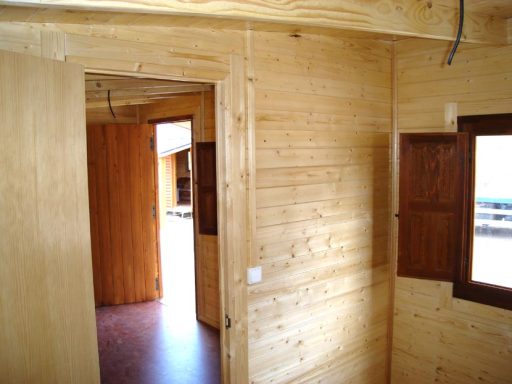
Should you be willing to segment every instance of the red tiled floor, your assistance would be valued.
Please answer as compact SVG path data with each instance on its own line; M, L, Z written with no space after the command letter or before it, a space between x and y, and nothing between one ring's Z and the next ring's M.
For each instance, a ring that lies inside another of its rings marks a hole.
M105 384L111 383L120 384L126 383L149 384L173 383L186 384L211 384L220 382L219 339L219 331L198 322L191 316L182 316L173 312L172 308L156 301L144 303L96 308L99 346L101 382Z

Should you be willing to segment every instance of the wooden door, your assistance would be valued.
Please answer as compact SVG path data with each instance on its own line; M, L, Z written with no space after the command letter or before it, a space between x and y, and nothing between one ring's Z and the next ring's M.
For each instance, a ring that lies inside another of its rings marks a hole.
M217 220L216 146L216 142L196 142L194 146L194 160L193 164L194 170L193 174L194 180L194 219L196 281L196 301L197 319L219 330L220 326L219 264L218 253Z
M147 124L135 125L92 125L87 128L89 186L93 273L96 305L110 305L148 301L159 297L157 229L157 204L154 144L154 125Z
M5 383L99 383L99 369L93 294L88 206L87 179L84 76L82 66L0 51L0 173L0 382Z
M216 173L216 142L198 142L195 147L197 164L196 168L197 176L196 190L197 198L197 214L199 234L206 235L212 235L217 236L217 196Z

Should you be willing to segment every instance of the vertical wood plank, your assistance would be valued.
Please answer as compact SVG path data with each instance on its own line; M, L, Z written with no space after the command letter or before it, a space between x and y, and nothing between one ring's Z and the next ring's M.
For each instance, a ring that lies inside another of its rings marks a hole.
M248 262L251 258L248 242L248 227L247 168L246 150L247 140L247 130L245 110L246 103L245 90L245 68L243 56L232 55L228 97L224 104L229 115L225 119L227 143L225 148L226 168L225 174L227 209L225 218L227 223L226 230L228 236L226 254L229 294L229 314L232 319L232 328L230 332L230 353L236 357L235 364L230 367L230 382L236 382L242 378L248 378L247 310L247 300L246 271Z
M255 63L254 40L254 34L251 29L246 32L245 46L246 64L246 93L247 97L246 101L247 121L247 138L248 186L248 203L249 231L248 237L250 252L250 258L248 261L249 265L253 265L257 264L256 255L256 249L257 245L255 240L257 228L256 219L256 126L255 91Z
M97 193L98 221L99 254L101 269L101 276L102 294L100 304L110 304L114 303L114 283L112 269L112 258L110 224L110 204L107 165L107 148L105 126L93 126L89 128L95 131L94 139L96 166L95 174L96 178L95 184Z
M199 135L195 137L197 137L196 141L200 142L205 141L205 93L203 90L201 93L200 101L199 118L200 120Z
M171 203L174 208L177 204L177 163L176 154L172 154L174 155L171 155L171 165L170 163L171 171Z
M154 231L155 239L155 262L156 274L158 281L157 294L159 298L163 298L163 285L161 281L162 273L161 257L160 234L161 233L160 226L160 205L158 200L160 195L159 177L158 160L156 125L151 126L153 140L152 141L153 150L151 150L152 154L153 175L154 197L154 213L155 233Z
M120 158L118 141L117 137L118 133L115 125L104 125L107 153L107 179L109 207L110 235L112 260L110 273L112 274L113 284L113 300L112 304L120 304L124 303L125 296L124 291L124 274L122 248L121 227L119 192L120 176Z
M220 314L221 324L224 321L225 315L229 313L230 307L229 294L231 287L229 274L230 270L227 237L227 224L226 220L227 216L227 174L226 153L227 141L225 129L228 118L226 111L226 105L227 99L226 90L229 86L229 78L216 84L216 113L217 159L216 158L217 170L218 200L219 204L218 215L219 226L218 227L218 240L219 260ZM230 383L231 375L231 367L230 336L228 331L222 324L220 328L221 356L221 382L224 384Z
M129 159L131 172L130 174L131 212L131 222L134 260L133 259L134 277L134 283L135 299L137 302L144 301L146 297L146 290L144 264L143 226L142 205L142 197L140 151L140 144L142 133L141 127L137 126L133 130L129 136L129 146L131 155Z
M394 216L399 213L398 190L398 177L399 173L398 164L399 145L398 120L398 100L397 77L396 50L396 45L393 41L391 54L392 66L391 70L392 94L392 121L391 144L391 175L390 214L389 221L390 219L389 264L389 279L387 333L386 375L387 382L391 383L392 356L393 334L394 295L396 278L397 264L398 218Z
M155 287L155 279L157 276L157 260L156 217L153 217L153 208L156 208L154 164L153 152L150 148L150 141L154 134L154 125L146 124L141 124L141 139L139 143L139 151L141 171L141 179L140 179L142 195L142 223L144 260L146 295L146 300L154 299L158 297L158 292Z
M94 289L95 305L100 306L102 299L102 283L101 260L101 254L99 233L98 220L98 202L97 187L98 189L96 170L96 157L95 146L96 134L101 134L101 129L97 126L87 126L87 146L88 168L89 205L90 215L91 247L92 255L93 273Z
M457 118L458 114L457 110L458 108L458 104L456 103L445 103L444 108L445 112L444 127L445 131L450 132L456 132L457 130Z
M117 152L119 160L119 181L117 187L118 192L119 212L120 237L123 273L124 303L133 303L135 300L135 287L133 243L132 216L132 207L130 190L131 167L131 156L138 156L136 151L133 155L130 151L130 137L138 127L131 125L119 125L114 128L117 132Z

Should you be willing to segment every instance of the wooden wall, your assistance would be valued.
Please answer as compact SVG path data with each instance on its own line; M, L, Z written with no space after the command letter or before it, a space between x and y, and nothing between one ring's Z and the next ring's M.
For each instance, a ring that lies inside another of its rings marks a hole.
M177 205L176 161L176 154L172 154L158 159L159 163L158 169L159 173L159 181L164 182L159 184L159 192L160 222L160 226L162 229L165 225L166 212Z
M66 24L0 23L0 30L7 32L0 41L0 48L36 54L41 50L40 29L66 33L66 60L81 63L96 70L129 71L195 78L224 78L228 66L237 60L231 54L243 54L246 58L247 82L238 84L231 102L248 99L244 109L238 105L235 129L241 129L246 118L249 128L249 144L238 149L253 169L235 176L246 183L253 200L248 210L253 227L249 253L237 253L239 258L227 267L234 277L238 304L248 293L249 305L232 308L233 331L240 338L248 337L248 351L244 350L244 340L233 340L232 353L238 360L233 382L308 382L312 381L382 383L385 379L388 308L388 278L389 154L391 123L391 60L390 43L371 40L283 33L226 31L209 28L122 26L72 24L73 15L66 15ZM246 288L243 265L263 265L263 283ZM240 216L227 241L241 236L236 226L243 226L245 213L240 210L241 202L229 200L226 213ZM216 251L214 242L200 242L206 253ZM213 128L204 132L203 142L215 139ZM140 121L157 115L140 109ZM231 178L228 191L238 190L237 179ZM228 130L228 142L239 139ZM228 243L229 249L240 249L240 245ZM232 164L244 171L246 164ZM231 156L219 158L230 164ZM248 376L243 364L248 364Z
M400 383L497 383L512 383L512 312L506 310L452 298L452 283L447 283L398 277L396 282L392 360L392 383ZM450 47L448 43L412 40L396 42L396 71L398 98L398 132L432 132L456 130L456 115L512 113L512 46L482 46L461 44L451 67L443 64Z
M385 382L386 336L388 313L388 260L389 142L391 127L391 59L390 44L385 42L306 35L293 35L256 32L254 36L256 200L255 235L256 250L251 264L263 266L263 283L249 287L249 374L252 383L318 382L337 383L341 382L380 383Z
M70 62L78 62L90 70L118 74L136 74L140 76L170 79L183 79L214 82L219 81L223 88L218 94L223 96L220 120L228 140L223 140L222 147L225 152L220 174L229 181L229 191L220 184L219 204L224 207L222 216L225 220L222 233L230 237L218 246L216 237L205 237L204 241L196 242L202 254L216 254L219 246L224 249L224 255L230 274L225 276L225 285L230 284L230 296L223 300L223 305L237 324L228 332L221 329L223 382L244 382L247 377L246 299L245 282L236 277L245 275L245 253L238 250L246 248L245 231L245 213L232 209L244 204L245 192L245 178L239 178L240 170L244 169L244 152L240 150L240 142L245 148L245 119L240 116L240 105L244 105L243 98L243 63L244 33L206 28L142 26L131 23L138 15L103 15L96 18L91 14L86 15L88 21L94 20L100 24L88 25L82 14L66 14L58 20L41 18L37 23L21 22L0 22L0 49L38 56L51 47L62 58ZM213 106L216 102L212 94L190 100L182 109L173 109L178 115L190 114L190 110L199 110L204 103L206 113L199 126L208 127L201 132L200 140L209 141L215 140L215 116ZM19 9L2 10L2 20L12 20L20 16ZM93 110L96 124L110 116L106 108ZM147 114L139 119L162 117L161 111L152 110L156 115ZM138 114L126 107L127 123ZM115 26L102 24L108 19L117 19ZM218 314L219 304L212 304L209 309ZM219 315L208 319L219 325ZM218 283L207 287L212 291L218 290ZM128 21L125 26L119 25L123 19ZM235 253L237 257L236 264L232 261ZM225 204L229 200L229 210ZM236 220L228 219L236 216Z

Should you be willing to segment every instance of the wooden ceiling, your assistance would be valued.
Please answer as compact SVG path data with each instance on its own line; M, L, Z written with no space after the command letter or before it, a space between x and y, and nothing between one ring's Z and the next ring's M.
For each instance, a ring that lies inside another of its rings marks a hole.
M76 0L0 0L4 4L13 5L0 8L0 21L46 22L119 25L158 26L235 29L240 30L249 29L298 33L318 33L331 34L338 29L366 33L377 33L385 38L396 36L417 37L447 40L454 40L458 16L459 0L355 0L337 1L327 0L305 1L246 0L170 0L163 2L159 0L120 0L115 2L98 0L81 1ZM466 15L463 41L491 43L508 43L508 32L507 19L512 18L512 0L465 0Z
M109 97L111 106L134 105L152 103L186 94L212 90L213 86L209 84L193 83L189 83L174 81L159 80L95 74L86 74L85 79L86 103L87 108L103 108L109 106Z
M473 12L505 18L507 19L512 18L512 1L508 0L466 0L468 9Z

